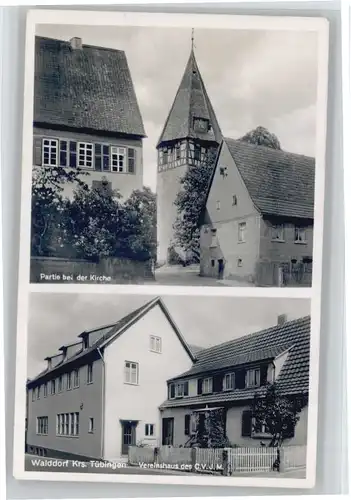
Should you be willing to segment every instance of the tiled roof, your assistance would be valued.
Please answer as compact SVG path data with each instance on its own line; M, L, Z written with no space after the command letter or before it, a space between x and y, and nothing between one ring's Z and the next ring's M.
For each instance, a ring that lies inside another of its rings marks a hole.
M314 218L314 197L315 163L314 158L274 149L263 146L257 146L242 141L225 138L225 141L253 201L257 207L263 214L312 219Z
M195 57L193 50L192 50L179 87L175 98L157 145L158 146L165 142L185 138L195 138L220 143L222 136L216 117L201 76ZM209 120L211 127L209 131L202 133L195 131L193 125L193 121L194 117L205 119Z
M72 49L69 42L36 36L35 51L35 73L34 122L47 125L64 126L116 133L146 136L125 52L120 50L83 45L81 49Z
M30 385L37 381L45 375L46 376L53 372L54 372L66 365L73 363L83 357L87 356L94 351L105 346L109 342L121 334L143 315L156 305L159 305L171 323L180 341L188 353L192 360L195 360L195 356L181 334L171 317L161 298L156 297L137 309L128 314L115 323L91 330L87 330L79 335L79 337L83 337L87 335L92 338L89 348L83 349L83 343L82 345L82 349L50 369L43 370L39 375L29 381L27 385Z
M306 317L287 322L281 325L277 325L268 329L208 348L198 353L197 360L190 371L184 373L182 377L196 377L200 374L209 374L213 371L228 368L232 366L238 366L238 359L243 365L255 361L271 359L288 350L288 356L277 379L277 387L281 394L289 395L307 393L309 386L310 317ZM252 398L257 389L248 388L214 394L202 395L175 400L166 400L161 407L169 407L186 406L194 404L216 403L243 400Z

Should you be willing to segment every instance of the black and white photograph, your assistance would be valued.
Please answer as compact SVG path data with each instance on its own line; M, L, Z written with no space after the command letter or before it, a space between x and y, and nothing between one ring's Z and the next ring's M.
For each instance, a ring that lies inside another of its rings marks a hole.
M322 19L311 19L312 27L300 26L270 29L269 18L263 18L256 30L243 27L233 29L160 26L89 26L69 24L36 24L34 44L32 145L30 267L31 283L134 284L231 287L310 287L312 282L315 217L322 217L323 204L315 204L316 178L324 172L323 126L326 112L326 65L320 57L320 46L328 30Z
M309 299L271 299L187 296L153 296L54 292L31 294L29 304L25 440L23 458L26 471L94 474L217 477L305 478L308 437L310 340L311 332Z

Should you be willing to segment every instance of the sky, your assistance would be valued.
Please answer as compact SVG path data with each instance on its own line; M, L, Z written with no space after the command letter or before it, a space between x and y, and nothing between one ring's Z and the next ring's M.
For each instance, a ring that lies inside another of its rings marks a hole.
M224 136L238 138L260 125L277 135L284 150L315 157L317 70L317 35L313 32L283 31L221 30L197 29L194 34L195 54L202 77ZM58 25L38 25L36 34L67 41L75 36L82 38L82 43L125 50L147 136L144 142L144 184L156 190L156 145L181 80L191 50L191 30L185 28L125 27L101 27Z
M27 372L29 378L33 377L46 367L45 357L57 353L60 346L76 341L79 334L87 329L91 329L115 322L152 299L154 295L137 295L110 293L31 293L29 308L28 343L28 361ZM247 298L190 296L187 294L178 296L168 295L162 298L172 317L187 342L195 346L207 347L270 327L276 324L278 315L286 314L288 320L310 315L310 303L308 299Z

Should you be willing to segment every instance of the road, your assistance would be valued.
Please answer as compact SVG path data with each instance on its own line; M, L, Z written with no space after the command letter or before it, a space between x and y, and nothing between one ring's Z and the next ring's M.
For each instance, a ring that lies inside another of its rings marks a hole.
M155 270L155 285L164 285L187 286L209 286L213 287L234 286L250 286L239 281L219 280L215 278L207 277L201 277L199 274L199 265L191 265L186 267L175 265L173 266L163 266Z

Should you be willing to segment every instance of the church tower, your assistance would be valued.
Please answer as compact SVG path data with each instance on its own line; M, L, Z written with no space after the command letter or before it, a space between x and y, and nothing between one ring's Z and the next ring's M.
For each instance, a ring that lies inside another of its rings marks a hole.
M218 149L222 135L211 103L205 88L195 57L192 36L192 46L190 56L179 87L157 145L158 157L157 192L158 252L157 258L159 265L169 262L171 248L176 248L174 242L174 232L173 225L177 216L177 210L174 203L181 186L180 181L186 172L189 166L200 166L206 159L210 149Z

